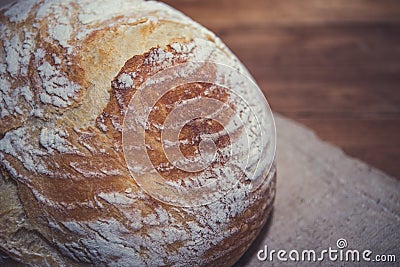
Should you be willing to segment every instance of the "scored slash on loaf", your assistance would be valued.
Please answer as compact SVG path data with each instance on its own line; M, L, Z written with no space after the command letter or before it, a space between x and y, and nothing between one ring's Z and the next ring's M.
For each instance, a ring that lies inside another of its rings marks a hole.
M0 249L16 261L33 266L79 266L83 264L98 266L229 266L235 263L252 242L267 219L275 195L274 130L267 132L264 145L262 138L249 138L248 166L258 165L257 152L268 152L264 159L270 167L256 173L264 182L255 187L243 167L229 164L230 154L222 151L252 134L244 128L255 130L268 117L268 130L273 128L273 119L267 114L259 114L259 119L250 120L250 113L267 107L263 99L254 96L262 93L251 87L240 88L240 95L236 97L227 87L203 82L192 82L170 90L154 105L148 117L133 116L133 120L144 122L146 154L154 165L154 170L145 170L139 165L129 166L123 141L124 127L129 127L125 117L135 95L145 93L138 88L157 73L189 62L215 62L229 66L246 76L250 76L242 64L214 34L167 5L157 2L113 0L85 1L28 0L15 2L0 9L1 46L0 53L0 199ZM185 186L189 189L203 185L195 177L201 171L189 172L179 169L163 154L166 147L175 144L161 141L164 123L175 108L200 99L215 99L238 114L247 124L236 128L233 135L222 134L225 126L209 118L200 118L185 125L180 132L178 145L185 157L194 158L200 154L202 135L211 138L218 154L207 168L205 178L222 179L221 170L241 177L230 191L216 195L214 200L202 205L175 205L157 200L134 179L139 172L149 179L156 173L175 186ZM207 68L209 76L234 84L232 76L221 77L215 69ZM254 99L243 105L236 99ZM209 65L199 64L200 69Z

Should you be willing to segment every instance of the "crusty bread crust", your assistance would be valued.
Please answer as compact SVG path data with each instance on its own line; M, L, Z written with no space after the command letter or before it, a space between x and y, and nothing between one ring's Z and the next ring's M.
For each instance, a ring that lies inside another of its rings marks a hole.
M255 238L271 210L275 193L276 165L262 174L265 178L260 187L253 188L240 168L234 169L242 178L234 188L213 202L198 206L176 206L153 199L138 185L127 166L122 139L124 118L131 100L140 86L147 78L160 71L192 60L220 62L247 73L235 56L210 32L175 10L161 3L137 1L57 1L34 0L13 4L0 11L1 48L0 53L1 96L0 153L0 226L0 249L17 261L34 266L114 265L119 266L171 266L229 266L236 262ZM146 132L146 142L152 148L147 151L153 164L165 179L172 182L191 178L193 174L168 166L168 160L163 153L159 130L155 125L162 124L170 112L169 105L191 99L208 97L227 103L234 109L238 108L230 99L229 90L211 84L199 82L182 85L162 97L147 120L152 126ZM182 130L180 140L195 139L197 132L216 133L224 127L209 119L195 121ZM217 148L222 150L236 141L224 135L216 141ZM181 148L185 156L193 156L199 143L195 141ZM223 165L225 160L221 157L218 163Z

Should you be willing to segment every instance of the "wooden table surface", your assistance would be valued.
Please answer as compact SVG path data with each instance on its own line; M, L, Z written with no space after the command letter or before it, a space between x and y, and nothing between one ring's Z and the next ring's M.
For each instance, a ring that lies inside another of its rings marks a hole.
M180 10L217 34L245 64L258 82L267 97L272 109L313 129L320 138L339 146L348 154L358 158L400 179L400 8L400 0L337 0L333 1L317 0L298 1L291 0L167 0L165 2Z

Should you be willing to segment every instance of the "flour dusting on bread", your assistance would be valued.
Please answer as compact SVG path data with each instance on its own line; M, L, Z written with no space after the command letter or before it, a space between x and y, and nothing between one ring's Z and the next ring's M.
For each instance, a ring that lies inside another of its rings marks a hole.
M165 204L151 197L135 181L124 157L122 139L124 118L131 99L146 79L167 68L192 61L210 61L224 63L248 75L245 68L221 41L215 35L181 13L162 3L152 1L98 0L28 0L13 3L0 10L0 195L8 200L0 205L0 225L13 225L0 229L0 248L16 260L35 266L78 266L82 264L121 266L150 266L169 265L182 266L231 265L245 251L257 234L271 209L275 191L275 165L263 180L267 181L256 189L244 178L227 194L218 195L217 200L202 206L184 207ZM199 83L185 87L187 99L173 94L163 100L165 105L153 106L154 121L137 116L138 122L148 125L153 143L149 145L149 151L162 144L157 135L163 128L155 116L163 108L177 108L192 101L204 98L217 97L247 114L234 98L223 94L214 87ZM225 172L246 177L246 170L217 166L210 172L180 180L171 178L168 183L192 187L201 186L213 179L218 182L218 173ZM171 165L161 162L161 157L154 171L178 177L182 174ZM195 137L178 140L181 146L189 147L198 144ZM251 141L253 156L261 149L265 149L254 137ZM235 123L227 123L227 131L244 134ZM228 154L220 139L220 164ZM253 97L255 93L242 87L242 96ZM245 135L237 135L237 150L243 144ZM189 76L198 70L194 67L181 74ZM134 166L138 172L148 172L140 166ZM216 139L212 133L207 133L209 139ZM166 147L177 143L166 141Z

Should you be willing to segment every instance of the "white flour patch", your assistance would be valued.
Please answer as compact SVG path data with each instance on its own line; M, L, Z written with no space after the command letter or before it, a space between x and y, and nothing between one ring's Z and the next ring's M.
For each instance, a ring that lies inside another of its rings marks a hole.
M27 0L25 1L19 1L12 5L4 14L9 17L8 18L10 22L21 22L27 19L28 16L33 7L38 1L36 0Z

